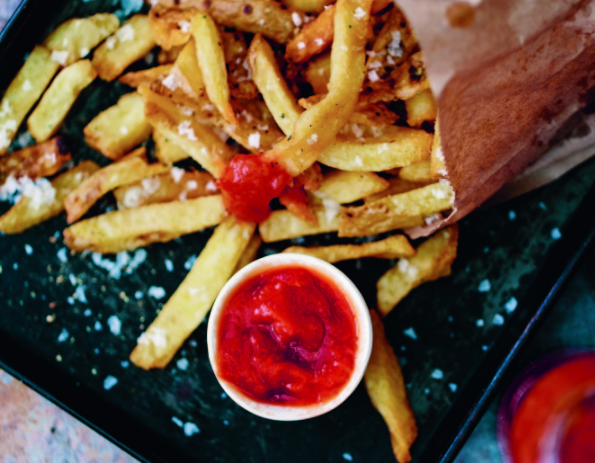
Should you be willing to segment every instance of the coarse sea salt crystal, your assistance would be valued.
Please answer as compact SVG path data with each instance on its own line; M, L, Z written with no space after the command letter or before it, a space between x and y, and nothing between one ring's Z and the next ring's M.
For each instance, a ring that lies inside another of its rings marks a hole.
M104 388L105 390L109 390L113 388L118 382L117 378L114 377L110 375L108 375L104 380Z
M101 323L102 322L96 321L94 325L94 329L97 331L102 331L103 327Z
M480 319L476 320L476 326L479 327L483 327L484 325L484 321L483 319Z
M449 387L452 393L456 392L458 387L457 384L453 383L449 383Z
M157 300L160 300L164 298L166 294L164 288L156 286L150 286L147 292L147 294Z
M188 422L184 424L184 433L187 437L191 437L191 436L200 432L200 431L196 424L195 424L191 422Z
M176 363L177 366L180 370L185 371L187 370L189 365L189 361L185 358L180 358Z
M439 369L435 369L431 374L431 377L434 379L440 380L444 378L444 376L443 371Z
M114 36L112 36L107 39L105 43L106 47L108 50L112 50L114 49L117 42L117 38Z
M189 33L191 25L192 24L188 21L183 20L178 22L178 26L181 32L184 33Z
M198 189L198 182L194 180L191 180L186 183L186 189L190 191L192 191Z
M498 326L502 326L503 325L505 321L504 317L500 314L495 314L493 320L493 324Z
M304 42L298 42L298 49L305 49L306 45Z
M416 278L419 272L418 268L413 265L411 265L409 261L405 258L401 258L398 263L398 268L400 272L408 276L409 278L414 279Z
M63 328L57 339L59 343L61 343L67 340L69 336L69 333L67 329L65 328Z
M182 428L184 424L183 421L178 418L174 416L173 418L172 416L172 422L181 428Z
M346 452L345 451L342 456L344 460L349 461L353 461L353 459L352 455Z
M318 135L315 133L314 133L307 139L307 143L310 145L311 145L315 144L318 140Z
M153 345L156 347L165 348L167 345L167 339L165 330L158 328L150 328L145 332L137 339L138 344Z
M320 38L316 38L314 41L316 45L320 46L323 45L324 41ZM323 74L324 73L324 69L321 68L319 71L320 72L321 70Z
M387 51L390 56L397 58L403 57L403 51L400 46L401 40L401 35L400 31L392 31L391 34L392 38L387 47Z
M51 60L52 60L58 63L63 66L65 66L67 61L69 57L69 52L65 50L66 51L62 51L54 50L51 55Z
M491 289L491 285L489 280L487 279L485 279L481 281L478 287L478 291L482 293L489 292Z
M122 324L120 319L115 315L111 315L107 320L107 323L109 327L111 333L115 335L119 335L121 332L121 328Z
M198 141L194 131L191 127L191 122L189 121L183 121L178 125L177 129L179 134L186 137L187 138L192 141Z
M411 327L403 331L404 334L414 340L417 340L418 338L416 333L413 327Z
M173 179L175 183L178 183L182 178L184 176L185 170L177 167L172 167L170 172Z
M172 91L176 90L179 86L179 80L177 76L177 75L170 73L167 77L162 80L162 84L170 90Z
M511 298L505 305L505 309L507 313L511 313L517 308L518 304L518 302L516 298L515 297L511 297Z
M75 293L75 299L82 303L88 303L85 292L86 287L83 285L81 285L76 288Z
M562 236L561 232L560 231L558 228L555 228L551 230L551 237L552 239L557 240L561 238Z
M173 272L174 271L174 267L173 262L169 259L165 259L164 263L167 271L169 272Z
M133 41L135 37L135 32L133 27L130 24L126 24L120 28L116 33L115 35L119 41L123 43L124 42Z
M260 146L260 140L261 136L260 133L256 132L248 135L248 142L249 146L258 149Z
M293 12L291 15L292 20L294 25L297 27L301 26L302 24L302 20L300 16L297 12Z
M189 271L192 267L197 258L197 255L191 255L186 261L184 264L184 268Z
M28 244L25 244L24 247L25 251L27 255L32 255L34 251L33 250L32 246Z
M365 16L366 18L366 13L361 7L357 7L355 11L354 12L354 17L357 19L363 19Z
M337 202L331 199L327 198L323 198L322 201L323 206L327 223L330 223L337 217L341 210L341 205Z
M22 87L24 91L28 91L32 89L32 85L30 81L31 80L26 79L24 83L23 82L23 87Z
M368 72L368 78L370 82L375 82L379 80L380 79L376 71L374 70L372 70Z

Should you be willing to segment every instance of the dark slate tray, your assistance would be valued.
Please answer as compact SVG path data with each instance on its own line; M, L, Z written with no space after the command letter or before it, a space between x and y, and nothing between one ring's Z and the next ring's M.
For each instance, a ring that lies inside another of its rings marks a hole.
M394 462L388 432L379 414L373 409L362 384L341 407L322 417L294 423L271 422L249 414L223 395L209 365L206 342L206 323L202 323L165 370L144 372L126 363L137 338L186 275L185 263L202 249L211 230L148 247L146 258L135 270L116 279L93 261L93 254L64 254L61 234L66 222L62 216L19 235L0 237L0 366L141 460L155 462L267 462L340 461ZM461 222L460 249L451 277L427 284L412 293L385 321L387 334L401 360L420 434L412 450L415 462L451 461L486 407L501 379L554 299L595 232L595 191L589 191L595 179L595 162L588 162L553 184L505 204L477 211ZM123 19L142 6L141 0L42 1L25 0L0 37L0 88L6 88L31 48L65 19L106 11L117 12ZM97 81L82 94L61 130L77 161L88 157L106 165L105 159L85 146L81 132L87 121L130 89L120 84ZM369 259L338 264L358 285L371 306L375 303L375 281L392 263ZM146 294L150 286L164 287L167 297L159 301ZM189 437L174 421L196 424L200 432ZM123 325L118 336L109 331L108 318L116 315ZM338 242L330 235L299 241L306 244ZM263 246L263 254L279 252L290 242ZM109 197L95 207L92 214L114 207ZM70 298L83 285L87 303ZM103 386L108 374L119 381L108 391ZM509 314L505 306L514 297L519 306ZM483 280L489 280L490 291L479 292ZM171 259L175 270L168 272L164 260ZM442 380L431 376L436 369L443 371ZM0 203L0 213L7 209L6 203ZM18 139L27 144L27 136Z

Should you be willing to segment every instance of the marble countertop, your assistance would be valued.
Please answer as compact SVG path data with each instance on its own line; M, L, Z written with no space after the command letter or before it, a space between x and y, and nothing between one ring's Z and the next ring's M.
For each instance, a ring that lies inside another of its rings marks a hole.
M131 463L137 461L83 424L4 372L0 372L0 463L86 462L91 463ZM570 282L559 301L525 352L522 362L526 363L550 351L570 346L595 348L595 337L592 330L595 325L595 250L588 253L579 270ZM500 463L500 459L495 434L496 415L501 395L493 402L457 458L455 463ZM20 1L18 0L0 0L0 31Z

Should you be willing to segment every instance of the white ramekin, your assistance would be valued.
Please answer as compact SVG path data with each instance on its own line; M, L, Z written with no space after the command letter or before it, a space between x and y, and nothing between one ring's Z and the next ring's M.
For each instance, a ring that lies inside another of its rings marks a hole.
M361 294L354 284L345 274L329 263L314 257L300 254L283 253L268 256L255 261L243 268L230 279L222 289L212 308L208 324L207 339L210 363L219 382L229 397L242 407L254 414L264 418L281 421L293 421L306 419L321 415L335 408L348 398L357 386L363 377L372 350L372 326L368 308ZM351 377L340 392L332 399L324 403L307 406L292 406L260 403L252 399L225 380L219 377L216 359L218 348L218 337L221 314L229 296L233 293L235 288L249 278L263 271L289 265L296 265L311 269L325 276L335 283L351 303L355 315L358 343L355 358L355 366Z

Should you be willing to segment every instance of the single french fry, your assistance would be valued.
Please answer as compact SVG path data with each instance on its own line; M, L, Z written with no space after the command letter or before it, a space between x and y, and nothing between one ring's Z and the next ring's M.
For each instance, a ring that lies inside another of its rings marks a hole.
M331 171L325 175L319 189L312 194L319 198L328 198L340 204L346 204L354 202L384 190L389 186L389 182L381 177L371 172L357 172Z
M309 62L304 74L305 79L312 87L315 94L324 94L328 93L328 84L330 77L330 53L325 53L316 57Z
M148 164L146 157L146 149L141 147L120 160L101 169L95 173L67 196L65 200L65 207L67 214L67 222L71 224L79 219L104 195L120 186L125 185L169 171L169 167L159 163Z
M148 85L158 78L168 76L173 68L173 64L166 64L144 70L133 72L129 72L119 77L118 81L137 89L142 83Z
M163 368L167 365L186 339L202 322L210 309L221 289L232 275L254 232L255 224L238 221L232 215L217 227L188 274L184 280L162 309L159 314L146 331L138 338L137 345L130 356L131 363L146 370L154 368Z
M85 59L68 66L59 73L44 94L39 103L27 121L28 130L38 143L47 140L57 132L82 90L92 83L97 74L90 61Z
M298 63L306 62L314 56L322 52L332 44L333 40L334 31L335 5L332 5L321 13L315 20L305 25L299 33L289 41L286 47L286 58L291 61Z
M64 200L67 195L97 170L99 166L93 162L87 160L49 182L43 178L42 184L28 190L14 206L0 218L0 232L7 234L19 233L43 222L61 213L64 209Z
M400 169L399 173L399 177L404 180L412 182L425 183L433 183L439 179L431 174L430 160L424 160L404 167Z
M250 46L248 56L249 63L252 73L253 79L276 122L286 136L292 135L293 125L303 110L298 106L295 96L291 93L275 59L273 51L268 43L261 35L256 35L253 39Z
M388 427L394 454L399 463L407 463L411 461L410 448L417 436L417 428L414 416L408 400L403 375L397 358L385 335L383 324L377 312L371 309L370 313L373 330L373 345L371 354L364 377L365 385L374 408L381 414Z
M205 83L199 66L198 61L195 43L192 37L183 48L175 61L174 69L171 72L178 78L178 84L190 97L198 99L205 95Z
M148 204L168 202L176 200L183 200L218 194L219 190L215 184L214 177L205 172L187 171L173 167L170 172L162 174L116 189L114 194L120 210L138 207Z
M38 45L33 50L20 70L7 89L0 103L0 156L6 153L17 131L23 120L35 103L40 97L59 68L59 64L51 59L51 53L47 48Z
M151 134L152 128L145 118L143 99L139 93L133 92L121 97L116 104L97 115L84 129L85 139L88 145L110 159L116 160L139 144L146 140Z
M339 229L339 237L350 237L371 235L402 228L408 228L422 225L424 218L452 208L454 199L454 192L450 184L444 180L408 192L386 197L373 202L367 203L362 206L345 208L342 213Z
M295 123L291 137L278 143L273 149L265 154L266 158L277 162L291 175L295 177L312 165L326 148L333 143L336 135L350 117L356 105L359 91L363 82L365 63L365 44L368 31L371 0L339 0L335 5L333 45L331 55L331 76L329 84L329 92L322 101L302 113Z
M94 52L92 63L100 78L107 81L111 81L118 77L128 66L147 55L156 45L149 23L149 18L145 15L138 14L133 16L127 21Z
M158 4L151 8L149 15L149 24L154 38L157 44L164 50L170 50L172 47L184 45L190 38L190 24L193 17L197 14L197 10L193 9L166 8Z
M268 0L251 0L249 4L235 0L221 0L206 2L202 0L158 0L159 4L169 8L177 7L184 9L194 8L197 10L211 15L217 24L253 34L261 33L265 36L279 43L286 43L291 35L295 27L292 18L292 11L280 2L272 2Z
M407 112L407 122L410 127L421 127L422 123L426 121L432 122L436 120L438 108L437 103L432 93L431 89L426 89L413 97L405 101L405 104Z
M209 125L199 122L197 118L185 116L175 104L169 99L154 92L145 86L141 86L139 90L145 102L145 111L147 119L154 127L159 129L160 133L179 146L216 178L220 177L228 162L236 152L218 136Z
M335 0L286 0L286 4L290 7L298 11L309 13L320 13L324 11L324 7L332 3Z
M115 32L119 26L119 21L116 15L107 13L100 13L86 18L74 18L66 21L57 28L44 40L43 45L53 52L53 58L63 66L69 66L78 60L87 56L89 52L107 37Z
M387 188L379 192L363 198L365 203L369 203L380 199L385 197L407 192L423 187L425 183L410 182L399 177L394 177L389 179L388 178L389 185Z
M158 160L165 164L171 164L188 158L189 154L172 141L157 128L153 132L153 138L155 146L155 155Z
M227 81L227 72L224 53L221 36L213 19L208 14L198 14L193 19L191 25L191 31L194 38L198 62L205 84L206 92L209 98L222 115L229 123L236 124L236 117L230 103L229 87Z
M15 179L26 177L34 179L51 176L58 172L65 163L71 160L71 153L61 137L56 137L51 140L16 151L0 158L0 186L4 184L9 176Z
M243 252L234 270L234 274L250 263L256 259L259 249L262 243L262 240L258 234L253 234L253 235Z
M337 141L323 151L318 159L320 163L345 171L360 171L377 172L405 166L427 159L430 153L432 139L432 135L424 131L404 127L390 126L385 128L384 133L377 137L364 137L361 141L337 137Z
M435 124L435 131L434 138L432 144L430 158L430 171L432 176L439 177L445 177L447 173L445 161L441 145L438 117Z
M347 260L371 257L387 259L392 259L410 257L415 255L415 250L410 244L406 237L402 235L395 235L383 240L357 245L352 244L327 246L308 247L292 246L285 249L283 253L298 253L313 256L331 263Z
M415 288L421 284L450 274L450 269L457 253L458 231L457 224L437 232L425 242L418 247L416 255L408 259L402 259L393 267L386 272L377 282L377 291L378 307L382 315L386 316L401 300Z
M63 233L66 245L71 249L78 252L86 250L102 253L116 253L135 249L152 243L170 241L183 235L196 232L220 223L225 218L226 212L220 195L215 195L184 201L177 201L166 203L152 204L137 208L111 212L81 221L65 229Z
M287 210L280 210L272 212L269 218L259 224L259 232L262 239L266 243L301 237L307 235L313 235L330 232L337 231L339 226L339 221L340 205L331 201L332 202L323 205L327 207L318 207L314 210L319 225L314 226L306 221L300 219Z

